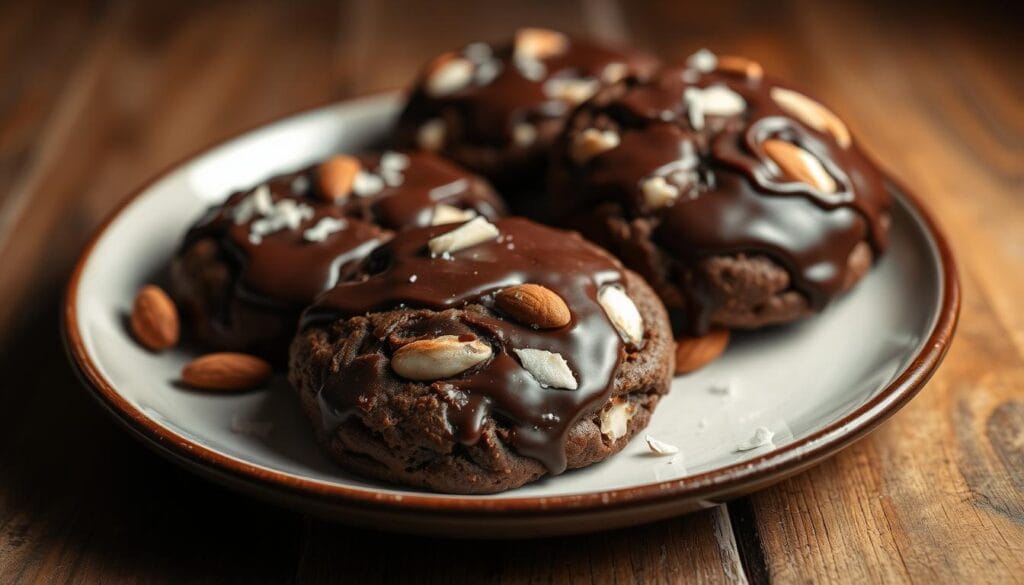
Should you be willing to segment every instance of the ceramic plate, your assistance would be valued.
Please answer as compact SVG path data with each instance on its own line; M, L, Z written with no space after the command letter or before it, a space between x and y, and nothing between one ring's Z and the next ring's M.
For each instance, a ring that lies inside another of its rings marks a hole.
M321 453L282 376L263 391L234 395L213 395L188 391L175 384L181 367L193 356L185 348L157 355L143 350L129 335L124 324L136 290L159 276L188 225L210 204L276 173L305 165L336 151L358 149L380 141L397 111L399 97L386 95L345 102L296 115L245 134L185 162L151 182L115 213L89 244L69 284L64 325L68 349L87 386L117 420L163 454L211 478L262 497L354 524L421 533L491 536L530 536L589 531L645 522L709 506L765 486L812 465L864 435L912 397L931 375L947 349L957 317L959 298L954 264L943 238L916 199L896 185L891 250L855 289L818 316L796 325L736 336L724 357L695 374L675 379L671 394L661 402L647 433L681 448L675 457L652 456L641 434L622 453L605 462L501 494L469 497L433 494L366 480L338 469ZM749 450L738 450L761 427L773 433L772 444Z

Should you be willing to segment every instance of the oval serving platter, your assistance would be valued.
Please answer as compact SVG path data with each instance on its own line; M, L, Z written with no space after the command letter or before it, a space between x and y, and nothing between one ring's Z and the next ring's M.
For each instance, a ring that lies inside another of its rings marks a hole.
M362 526L424 534L493 537L522 537L587 532L652 521L711 506L764 487L811 466L865 435L913 397L938 366L951 340L960 307L956 269L946 241L916 197L890 182L895 199L891 249L856 288L817 317L789 326L735 336L725 356L699 372L674 379L672 393L662 401L646 433L681 449L675 457L653 455L640 435L623 452L605 462L494 496L459 496L430 493L367 480L338 469L320 451L282 375L261 391L232 395L212 395L184 390L177 382L181 367L193 356L186 347L155 355L138 346L123 324L140 285L158 279L188 225L209 206L276 173L299 167L338 151L355 150L380 143L398 111L399 95L380 95L349 101L295 115L239 136L163 173L127 200L98 231L84 251L68 287L63 324L67 349L86 386L115 419L158 452L205 476L242 491L328 518ZM771 444L748 450L738 449L762 426L773 434Z

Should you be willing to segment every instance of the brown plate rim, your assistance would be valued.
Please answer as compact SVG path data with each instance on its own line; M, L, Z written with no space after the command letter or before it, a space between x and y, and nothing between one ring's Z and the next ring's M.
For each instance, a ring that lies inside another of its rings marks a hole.
M364 488L353 488L305 478L249 464L217 452L155 423L121 396L108 379L104 378L87 352L78 325L76 307L80 278L95 246L122 212L158 181L187 162L223 144L271 124L323 108L352 102L393 97L395 92L382 92L305 108L252 127L200 149L170 165L128 195L94 232L76 264L65 294L61 324L65 347L78 374L93 396L124 425L168 455L219 475L225 473L245 483L337 504L436 514L501 516L625 509L634 506L648 506L671 500L701 500L742 490L746 484L759 485L790 474L855 442L901 408L925 385L947 352L958 321L961 295L957 267L946 236L918 197L899 182L887 177L926 231L938 252L941 286L940 309L928 337L903 371L875 396L844 417L802 439L755 458L685 478L624 488L570 495L492 499L474 496L422 493L391 494Z

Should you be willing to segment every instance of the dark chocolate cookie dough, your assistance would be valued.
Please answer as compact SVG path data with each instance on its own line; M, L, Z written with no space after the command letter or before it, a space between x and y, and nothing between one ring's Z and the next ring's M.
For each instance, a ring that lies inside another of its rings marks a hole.
M428 227L401 232L366 258L348 280L321 296L305 313L291 350L290 379L323 447L343 467L374 478L451 493L489 493L514 488L546 475L593 464L620 450L646 424L660 396L669 390L673 356L671 330L663 307L650 287L606 252L577 236L515 217L490 223L478 218L457 226Z
M428 65L411 90L409 100L396 128L396 140L401 147L417 147L438 152L489 178L502 193L507 195L515 212L530 214L531 208L520 201L541 190L548 149L562 129L565 120L574 107L608 84L628 77L649 75L657 64L652 57L634 51L616 49L583 39L573 38L552 30L530 28L518 30L513 40L497 44L475 43L437 57Z
M275 176L251 190L232 194L224 204L213 207L191 228L171 266L171 292L184 315L186 331L209 349L245 351L283 363L301 311L321 292L333 286L357 260L391 237L394 230L462 220L478 214L491 218L504 214L504 205L483 180L433 155L388 152L355 157L339 156L299 171Z
M858 281L887 246L890 198L879 172L854 144L844 124L822 104L765 76L758 64L738 57L717 57L703 50L682 66L667 69L648 82L627 81L602 90L573 115L555 151L550 176L550 200L562 222L616 253L628 267L641 273L662 297L682 332L700 335L713 326L749 328L791 321L813 313Z

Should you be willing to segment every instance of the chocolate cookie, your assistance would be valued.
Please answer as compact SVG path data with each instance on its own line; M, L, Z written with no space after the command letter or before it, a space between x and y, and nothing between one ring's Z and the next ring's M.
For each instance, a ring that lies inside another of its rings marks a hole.
M186 328L198 341L212 349L250 352L284 364L300 312L321 292L333 286L353 264L389 238L394 230L457 221L479 214L491 218L504 214L504 205L483 180L432 155L390 152L356 157L338 156L318 165L273 177L252 190L232 194L224 204L214 206L191 228L171 266L171 292L184 315Z
M541 189L548 149L562 129L565 120L574 107L608 84L635 75L645 76L653 72L657 62L651 57L640 53L607 47L587 40L572 38L552 30L530 28L518 30L513 41L492 45L478 42L434 58L411 89L409 100L396 129L397 143L403 147L417 147L438 152L489 178L503 194ZM532 208L517 201L524 193L510 199L513 209L520 213L529 213Z
M374 478L451 493L491 493L513 488L544 476L596 463L618 451L646 424L661 395L669 390L673 358L671 331L664 308L646 283L607 253L578 236L518 218L501 219L492 224L481 217L457 226L429 227L405 231L374 251L348 280L321 296L304 314L291 351L289 376L321 444L342 467Z
M616 253L626 265L642 274L660 294L680 328L688 334L703 334L713 326L752 328L795 320L821 310L829 301L859 280L888 243L890 197L879 172L854 144L845 125L821 103L764 75L759 64L739 57L719 57L703 50L689 59L686 66L670 68L647 82L628 81L603 90L575 113L554 152L550 178L551 200L563 222Z

